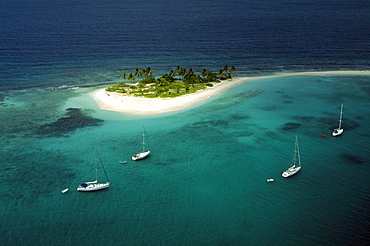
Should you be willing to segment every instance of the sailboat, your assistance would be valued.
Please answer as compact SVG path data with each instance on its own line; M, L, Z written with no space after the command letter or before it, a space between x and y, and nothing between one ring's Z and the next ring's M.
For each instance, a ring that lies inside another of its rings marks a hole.
M137 154L134 156L132 156L132 160L136 161L139 160L146 158L150 153L149 146L149 144L147 148L146 146L145 139L146 136L145 135L145 129L143 126L142 137L142 151Z
M78 186L77 191L82 191L86 192L89 191L93 191L105 189L109 187L110 185L110 183L104 167L97 149L95 149L95 167L96 179L95 181L87 182L82 183ZM101 165L107 180L107 182L103 183L99 183L98 178L98 163L102 164Z
M292 163L292 166L288 169L282 173L282 176L286 178L291 176L295 174L299 171L300 171L301 167L300 153L299 150L298 137L296 136L295 146L294 151L294 155Z
M343 109L343 105L342 103L341 108L339 121L339 125L338 128L334 129L332 133L332 136L338 136L342 134L344 130L345 129L341 128L342 121Z

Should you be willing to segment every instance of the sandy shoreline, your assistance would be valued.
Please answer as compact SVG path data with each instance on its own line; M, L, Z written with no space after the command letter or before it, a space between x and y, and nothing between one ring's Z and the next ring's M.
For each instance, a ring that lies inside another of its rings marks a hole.
M229 80L218 83L214 86L198 92L174 98L168 98L164 99L160 98L145 98L129 96L124 96L119 93L105 91L105 89L100 89L91 93L90 95L98 104L101 109L115 111L130 114L157 114L182 109L193 105L208 98L218 94L230 88L245 82L269 78L290 76L329 75L370 75L370 71L325 71L323 72L307 72L285 73L267 76L237 78L232 80Z

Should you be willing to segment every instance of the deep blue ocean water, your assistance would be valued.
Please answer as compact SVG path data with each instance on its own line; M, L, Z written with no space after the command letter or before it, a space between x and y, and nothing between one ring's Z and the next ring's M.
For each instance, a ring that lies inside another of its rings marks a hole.
M288 72L342 70L369 70L370 2L365 0L345 1L292 0L170 1L95 0L87 1L0 0L0 136L1 140L0 163L0 245L370 245L370 198L368 176L370 169L369 132L370 76L349 75L293 76L262 79L242 84L187 109L160 115L140 116L100 110L88 93L121 81L120 74L134 69L150 67L159 75L179 65L199 71L203 68L216 71L226 65L237 67L236 77L268 75ZM112 184L108 190L88 194L76 192L77 184L94 178L93 163L94 148L98 148ZM288 180L280 175L292 162L295 135L300 139L302 171ZM138 151L143 124L153 153L147 160L133 163L129 158ZM330 137L331 130L337 126L341 102L344 104L344 135L338 138ZM71 190L63 195L60 191L67 187ZM267 183L267 178L274 178L275 182Z

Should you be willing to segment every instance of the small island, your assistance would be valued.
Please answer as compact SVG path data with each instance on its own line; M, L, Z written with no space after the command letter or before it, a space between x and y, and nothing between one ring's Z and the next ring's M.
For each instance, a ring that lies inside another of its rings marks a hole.
M263 76L232 78L229 75L230 72L221 71L225 74L221 76L221 72L209 81L200 79L198 83L187 82L185 76L178 73L172 78L172 73L168 74L156 79L152 76L152 72L145 75L145 73L140 75L140 70L136 69L132 75L121 74L132 83L122 83L106 88L94 91L90 95L97 103L100 109L120 112L128 114L144 115L157 114L169 112L187 108L195 105L229 89L240 84L252 81L272 78L294 76L313 76L352 75L370 75L370 71L317 71L304 72L282 73ZM144 81L149 80L153 83L135 82L135 74L145 77ZM189 77L197 81L198 78L207 79L204 72L203 76L194 75ZM166 79L169 75L170 81ZM149 67L146 71L151 71Z
M231 73L235 73L237 69L233 66L229 67L226 65L216 73L209 71L204 68L198 75L192 68L186 69L177 65L176 69L164 74L158 78L153 77L153 71L150 67L143 69L136 68L134 72L128 73L122 73L122 78L129 81L127 82L122 82L104 89L108 92L115 92L127 96L132 96L150 98L173 98L194 93L198 91L206 89L208 87L212 87L216 84L224 80L232 80ZM137 82L136 83L136 78L144 78Z

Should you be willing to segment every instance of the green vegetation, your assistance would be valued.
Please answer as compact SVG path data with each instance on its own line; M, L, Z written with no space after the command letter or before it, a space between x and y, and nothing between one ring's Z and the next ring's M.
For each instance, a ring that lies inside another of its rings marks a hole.
M162 97L160 98L177 97L183 95L192 93L213 86L213 83L219 83L221 80L232 79L231 74L237 70L233 65L230 69L227 65L216 73L211 72L204 68L198 76L190 67L188 70L179 66L158 78L153 77L153 70L149 67L146 69L140 69L136 68L132 73L122 73L121 77L125 80L131 81L129 83L121 82L105 89L107 90L105 91L121 93L125 95L143 96L144 97L151 98ZM134 81L139 77L143 78L139 81Z

